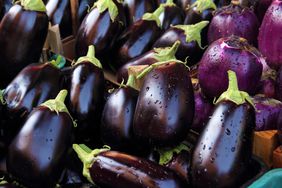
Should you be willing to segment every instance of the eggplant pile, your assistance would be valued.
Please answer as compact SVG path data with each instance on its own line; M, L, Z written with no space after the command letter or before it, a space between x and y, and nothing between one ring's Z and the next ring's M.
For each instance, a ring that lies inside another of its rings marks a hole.
M21 0L17 1L0 0L0 108L0 187L51 188L90 188L94 187L107 188L166 188L247 187L267 171L264 163L253 154L254 134L260 131L276 130L282 145L282 33L282 0L276 0L114 0ZM59 27L54 40L54 25ZM63 54L55 54L59 50Z

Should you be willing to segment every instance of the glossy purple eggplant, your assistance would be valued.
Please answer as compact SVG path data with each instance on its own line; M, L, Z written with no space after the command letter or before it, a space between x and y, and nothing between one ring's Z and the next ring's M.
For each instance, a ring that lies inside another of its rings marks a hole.
M64 38L71 35L72 33L72 19L70 1L68 0L48 0L48 2L46 5L46 11L49 19L52 25L59 25L60 32L61 38Z
M119 1L115 0L103 1L105 0L99 0L95 2L90 12L86 16L80 26L77 33L75 45L76 57L78 58L84 56L87 52L88 46L93 45L97 48L96 49L97 56L100 60L103 56L108 56L108 51L110 51L115 43L116 39L126 26L126 22L124 12L122 5Z
M207 21L203 21L193 25L179 25L173 26L169 29L154 43L153 47L158 47L156 48L172 46L178 39L181 42L177 52L175 56L176 56L176 58L182 61L186 61L187 56L188 57L188 61L187 61L189 66L198 63L198 62L201 58L204 51L201 40L201 30L207 26L209 22Z
M84 18L87 14L88 12L88 8L90 7L94 4L95 0L79 0L78 14L78 17L79 23L83 23L82 22Z
M185 183L176 175L169 169L151 161L115 151L109 151L109 148L97 149L92 151L84 145L80 145L74 144L73 147L76 152L81 160L84 164L84 168L83 173L86 178L91 182L96 184L97 186L102 187L112 188L119 187L127 187L142 188L146 187L151 188L165 188L170 187L177 188L181 188L185 186ZM90 162L87 158L92 160Z
M99 134L99 130L101 115L101 111L103 110L104 98L104 92L105 82L104 75L100 61L95 57L95 50L93 45L89 47L87 55L88 56L80 57L73 65L71 76L70 95L69 109L74 118L77 120L78 126L75 130L75 136L77 142L81 142L90 141L96 139L95 136Z
M187 67L183 63L176 60L171 60L166 62L162 62L151 65L141 73L140 77L145 75L143 84L140 91L134 115L133 128L134 135L144 143L148 143L152 146L173 146L184 140L192 123L194 115L194 95L191 81Z
M176 0L176 4L183 10L186 12L187 8L195 2L197 0Z
M48 17L45 12L46 8L41 0L22 0L20 5L14 5L4 17L0 24L0 45L2 49L0 52L1 59L0 61L1 77L0 86L5 87L19 72L23 68L31 63L39 62L38 61L40 57L43 46L46 39L48 28Z
M229 79L229 87L227 91L223 93L217 101L216 106L212 115L200 137L194 151L191 166L191 175L193 187L238 187L245 182L249 172L248 168L252 158L253 133L255 126L255 110L249 95L245 92L239 91L235 72L231 71L228 71Z
M56 184L62 172L64 166L64 162L68 148L70 147L72 135L72 129L74 125L73 120L68 111L64 103L65 98L67 94L67 90L62 90L55 99L49 100L45 102L33 110L25 122L21 130L9 147L7 159L7 171L20 182L29 187L54 187Z

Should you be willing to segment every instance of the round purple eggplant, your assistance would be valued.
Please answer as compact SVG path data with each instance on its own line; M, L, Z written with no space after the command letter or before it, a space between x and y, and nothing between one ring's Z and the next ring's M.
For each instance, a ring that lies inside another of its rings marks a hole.
M90 45L88 51L87 56L81 57L73 64L71 76L70 91L70 96L69 109L74 118L77 120L78 126L75 130L75 137L77 142L81 142L92 141L95 139L95 135L99 135L99 128L100 124L101 112L103 108L104 100L104 93L105 81L101 63L95 56L95 50L93 45Z
M229 36L234 35L247 39L250 44L257 45L257 38L260 24L256 16L253 11L249 8L240 6L238 1L232 1L232 3L228 6L223 7L217 10L215 13L209 26L208 35L208 40L209 44L210 44L220 38Z
M19 133L9 147L7 158L7 171L20 182L29 187L54 187L62 172L67 151L70 146L72 136L73 120L68 111L64 103L65 98L67 94L67 90L62 90L55 99L48 100L33 110L25 122Z
M166 187L180 188L185 187L185 183L176 175L169 169L151 161L115 151L111 151L107 148L100 149L96 149L92 151L84 145L80 145L74 144L73 149L77 152L78 156L84 164L83 175L91 182L100 187L104 187L113 188L117 187L152 188L168 188Z
M31 63L35 63L39 60L44 43L46 39L48 28L48 17L46 14L46 10L45 6L41 0L21 0L21 5L14 5L5 15L0 24L0 46L2 46L2 50L0 52L1 59L0 60L1 77L0 86L5 88L9 82L26 66Z
M145 75L144 82L141 88L136 106L133 124L133 132L136 137L143 142L151 145L149 146L173 146L184 140L192 123L194 115L194 95L191 80L186 65L176 60L170 60L172 61L162 62L151 65L141 73L137 79Z
M232 71L228 71L229 79L229 87L227 91L223 93L216 103L216 106L212 115L200 137L194 151L191 166L191 173L192 185L195 187L238 187L245 182L249 171L248 167L251 161L252 154L253 134L255 126L255 110L252 102L249 96L246 92L239 91L235 73Z
M239 85L239 89L248 92L249 94L254 95L258 84L261 78L262 74L264 59L260 53L257 49L248 44L247 40L240 38L236 36L232 36L220 39L211 44L204 54L200 62L199 67L199 81L203 94L210 99L212 99L219 96L222 92L226 90L228 86L228 80L227 71L232 70L236 72L238 80Z
M204 50L201 43L201 30L207 26L209 22L207 21L203 21L193 25L179 25L173 26L169 29L157 40L153 46L158 48L172 46L178 39L181 43L176 54L176 58L182 61L185 61L188 56L188 64L189 66L198 63L204 51Z
M95 2L90 12L86 16L80 26L77 33L75 45L76 57L80 57L84 56L87 52L88 46L92 45L96 46L96 50L97 56L100 60L104 56L108 56L107 52L112 49L116 39L126 26L126 22L124 12L122 5L119 1L115 0L103 1L105 0L99 0Z

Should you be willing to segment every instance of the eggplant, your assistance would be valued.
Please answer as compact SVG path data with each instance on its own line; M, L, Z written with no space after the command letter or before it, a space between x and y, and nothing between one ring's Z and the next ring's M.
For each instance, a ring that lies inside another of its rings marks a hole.
M87 52L88 46L92 45L96 46L96 51L98 59L102 59L109 54L107 52L111 50L116 39L126 26L126 21L122 5L119 1L115 0L103 1L105 0L99 0L95 2L91 10L86 16L80 26L78 30L75 42L75 46L76 58L84 56Z
M257 45L257 38L260 24L255 14L250 8L241 6L238 1L232 1L232 3L228 6L223 7L217 10L215 13L209 26L208 35L208 40L209 44L210 44L220 38L229 36L234 35L245 38L250 44Z
M80 57L73 65L71 76L70 94L69 109L73 117L76 119L79 126L75 129L75 133L76 141L79 142L91 141L95 139L95 135L98 135L99 131L101 112L103 108L104 98L104 94L105 80L101 64L99 60L95 56L95 50L93 45L90 45L87 55L88 56Z
M142 18L142 16L146 13L151 13L157 8L157 4L156 0L124 0L124 4L123 2L125 13L126 13L127 21L128 25L132 25L135 22Z
M172 59L176 59L175 54L177 51L180 44L180 41L176 41L173 45L174 46L163 48L155 48L147 52L142 55L135 58L128 62L119 69L117 73L117 78L118 82L122 82L123 79L126 82L128 78L128 69L130 66L145 65L150 65L156 63L156 62L165 61Z
M139 56L150 50L154 42L159 36L161 32L161 27L160 23L159 16L163 11L162 5L157 10L152 13L145 13L141 19L137 21L132 25L127 28L121 35L118 39L115 48L116 53L115 56L115 67L119 68L120 67L130 60Z
M81 24L84 18L87 14L88 12L88 8L92 5L94 4L95 0L79 0L78 15L79 24L80 22Z
M20 182L29 187L54 187L56 184L62 172L67 151L69 149L72 139L72 129L74 125L73 120L68 111L64 103L65 98L67 94L67 90L62 90L55 99L48 100L33 110L25 122L19 133L9 147L7 158L7 171Z
M277 77L275 81L275 98L281 101L282 101L282 65L277 72Z
M19 186L17 186L11 183L9 183L5 181L4 182L0 182L0 188L19 188Z
M172 60L168 61L153 64L148 67L137 77L138 79L145 75L143 84L141 88L136 106L133 123L133 132L137 139L152 146L161 146L165 147L169 146L173 146L184 140L192 123L194 115L194 96L193 89L189 73L185 64L176 60Z
M19 72L23 68L31 63L39 62L38 61L40 57L43 46L46 39L48 28L48 17L46 14L46 10L45 6L41 0L21 0L21 5L14 5L4 17L0 24L0 46L2 46L2 50L0 52L1 59L0 62L0 68L2 71L1 76L0 87L5 87Z
M191 166L191 175L193 187L239 187L242 183L246 181L246 176L247 178L252 155L253 134L255 126L255 110L252 102L247 92L239 91L235 72L228 70L229 80L229 87L227 91L222 94L216 102L216 106L213 113L197 143L193 154Z
M13 0L3 0L3 7L2 14L1 18L6 14L13 5Z
M282 49L280 44L282 43L282 36L280 32L282 28L282 23L281 19L276 16L282 14L282 2L279 0L273 0L271 5L269 7L266 12L260 28L258 39L258 47L261 52L266 58L266 60L268 64L271 68L278 69L282 64L282 59L281 52L282 54Z
M71 12L70 1L68 0L48 0L48 2L46 5L47 14L52 25L59 25L60 32L61 38L65 38L68 36L72 35L72 16Z
M185 61L188 56L188 64L189 66L198 63L204 51L201 40L201 30L207 26L209 22L207 21L203 21L193 25L177 25L173 26L169 29L154 43L153 47L157 48L164 47L172 46L175 42L175 41L179 40L181 43L176 54L176 58L182 61Z
M186 12L187 11L185 10L197 0L176 0L176 4L183 10Z
M141 188L145 187L152 188L163 188L170 187L177 188L184 187L185 183L169 169L158 164L148 160L123 153L115 151L109 151L109 148L97 149L92 151L84 145L80 145L74 144L73 149L77 152L78 156L84 165L83 174L89 181L100 187L106 187L110 188L121 187L128 187Z
M226 90L228 86L228 81L227 70L231 70L236 72L238 80L239 85L239 89L247 92L252 95L254 95L262 75L263 67L265 60L258 50L249 44L246 39L240 38L236 36L229 36L231 37L223 38L219 39L211 44L205 52L199 64L198 75L199 81L203 94L210 99L212 99L219 96L222 92Z

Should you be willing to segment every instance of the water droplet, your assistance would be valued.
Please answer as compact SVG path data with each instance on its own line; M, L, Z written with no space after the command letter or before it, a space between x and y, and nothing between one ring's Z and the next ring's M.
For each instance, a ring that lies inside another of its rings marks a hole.
M210 161L212 164L215 160L215 158L213 157L212 158L211 156Z
M204 172L207 172L207 169L205 167Z
M231 131L227 128L225 132L226 132L227 135L230 135L231 133Z
M148 87L146 87L146 91L149 91L150 88Z
M203 147L203 150L205 150L206 146L205 144Z
M237 148L233 147L231 149L232 152L235 152L235 149Z

